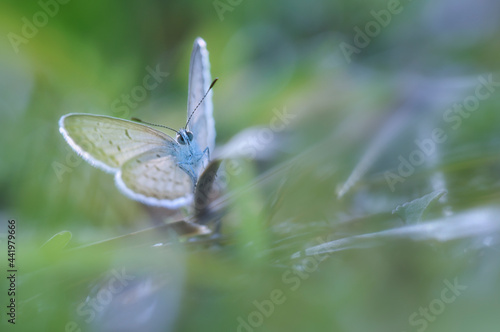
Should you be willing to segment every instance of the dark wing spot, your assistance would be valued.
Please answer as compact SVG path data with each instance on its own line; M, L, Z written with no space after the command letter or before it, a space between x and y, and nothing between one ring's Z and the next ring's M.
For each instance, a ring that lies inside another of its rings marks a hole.
M118 144L117 149L120 153L121 151L121 149L119 145Z
M131 135L130 137L129 133L127 129L125 129L125 133L128 138L132 140Z
M160 154L156 154L156 157L159 158L161 157Z
M110 140L108 141L110 145L113 145L113 142Z

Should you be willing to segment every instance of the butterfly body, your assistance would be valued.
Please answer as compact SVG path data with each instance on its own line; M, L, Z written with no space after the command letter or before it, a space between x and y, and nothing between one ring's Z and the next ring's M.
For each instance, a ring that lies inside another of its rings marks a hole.
M194 185L196 185L197 179L200 171L203 167L204 159L205 155L207 159L207 164L209 161L209 148L207 147L202 151L195 140L193 134L182 127L178 132L176 139L178 144L177 158L179 167L181 168L192 177Z
M107 116L78 113L64 115L59 122L59 130L68 143L81 157L94 166L115 175L115 184L126 196L145 204L170 208L177 208L192 202L193 194L199 176L209 162L210 151L215 147L215 128L212 112L211 90L208 94L211 81L209 67L208 54L204 40L198 37L194 43L190 66L188 100L188 120L186 126L178 131L175 139L163 132L141 123Z

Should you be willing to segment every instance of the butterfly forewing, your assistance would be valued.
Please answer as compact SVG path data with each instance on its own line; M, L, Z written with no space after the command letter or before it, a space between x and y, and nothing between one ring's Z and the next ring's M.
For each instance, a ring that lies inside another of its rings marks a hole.
M188 119L191 117L187 128L193 133L198 145L202 151L208 147L210 151L214 151L215 141L215 126L213 116L212 91L210 91L198 108L194 114L192 113L210 87L211 82L210 67L207 48L205 42L202 38L197 38L194 43L190 65L188 96Z
M69 114L64 116L60 120L60 130L66 140L72 148L91 164L106 171L114 173L127 161L145 152L159 148L169 150L175 150L175 141L167 135L150 127L137 123L112 117L84 114Z
M122 166L115 179L118 187L122 192L131 198L142 202L146 204L175 208L184 205L191 200L194 186L191 177L178 166L178 162L174 156L170 154L164 149L155 150L147 152L128 161Z

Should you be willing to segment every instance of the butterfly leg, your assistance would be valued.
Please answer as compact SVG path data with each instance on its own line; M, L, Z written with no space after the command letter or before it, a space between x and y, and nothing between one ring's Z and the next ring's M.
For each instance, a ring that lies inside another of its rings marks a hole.
M198 162L202 161L203 164L202 164L204 168L208 167L208 166L210 163L210 151L208 147L201 153L201 154L196 157L195 157L197 162ZM203 163L203 158L204 158L206 154L207 158L207 162L205 163Z
M189 156L188 160L186 161L180 162L178 163L179 167L185 171L192 179L195 187L196 187L198 176L195 171L193 167L199 163L203 159L205 155L207 155L208 161L206 165L202 166L207 167L210 162L210 154L208 146L202 153L195 156Z
M203 159L203 158L206 154L207 158L207 161L205 165L204 164L205 169L210 163L210 151L208 147L202 152L202 154L199 160Z
M208 147L203 151L203 155L205 155L206 153L208 160L209 163L210 161L210 151Z
M197 175L194 170L193 167L192 163L188 162L180 162L179 161L178 166L190 176L193 182L194 187L192 188L196 187L197 181Z

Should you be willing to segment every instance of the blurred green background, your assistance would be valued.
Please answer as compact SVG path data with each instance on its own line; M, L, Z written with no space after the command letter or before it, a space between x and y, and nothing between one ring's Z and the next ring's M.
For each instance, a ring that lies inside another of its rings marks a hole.
M499 225L500 63L500 4L494 0L384 1L252 1L234 0L200 1L24 1L4 0L0 5L0 196L2 272L7 274L7 220L17 221L17 314L15 327L7 322L8 284L1 278L2 331L365 331L498 331L500 298ZM267 157L258 161L239 159L237 175L229 174L221 239L181 237L162 232L163 241L132 233L153 226L151 211L121 195L110 176L80 160L58 132L58 120L63 114L79 112L140 119L177 128L185 123L189 61L193 40L199 36L206 39L213 77L219 77L213 97L218 146L226 143L245 128L271 125L284 113L284 130L272 130L272 143L260 141L253 149ZM126 104L122 98L142 83L152 67L169 74L143 98ZM94 243L129 234L126 242L113 242L104 248ZM72 233L63 233L42 249L47 239L64 230ZM428 143L439 129L442 142Z

